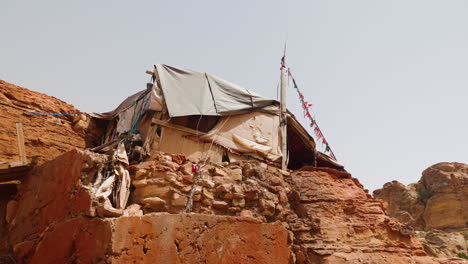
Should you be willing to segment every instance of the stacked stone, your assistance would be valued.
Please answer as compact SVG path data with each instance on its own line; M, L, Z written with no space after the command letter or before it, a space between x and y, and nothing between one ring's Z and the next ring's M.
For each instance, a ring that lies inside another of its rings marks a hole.
M263 163L252 161L245 161L239 162L201 165L199 180L196 184L192 170L192 162L186 160L185 156L159 153L150 160L130 167L133 177L132 182L135 189L131 198L131 202L143 206L144 213L159 212L180 213L184 211L193 187L194 189L192 212L197 213L223 215L234 215L256 217L266 221L284 218L287 213L289 184L285 182L283 176L289 174L276 168Z

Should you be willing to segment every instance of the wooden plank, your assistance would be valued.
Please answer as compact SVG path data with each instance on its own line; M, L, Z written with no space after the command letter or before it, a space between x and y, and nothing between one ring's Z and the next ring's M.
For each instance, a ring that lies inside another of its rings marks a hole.
M192 161L199 162L209 157L211 162L218 163L222 161L222 157L224 152L223 148L214 144L207 143L190 139L185 137L184 132L178 130L173 128L167 127L163 127L162 132L161 139L159 147L159 151L177 154L182 154L186 155L187 159Z
M157 70L155 69L154 71L146 70L145 73L153 76L156 81L159 81L160 80L159 75Z
M18 140L18 144L20 160L22 164L26 164L28 163L27 161L25 147L23 131L23 127L22 123L18 123L20 122L16 123L17 136Z
M10 164L0 164L0 169L6 169L10 168Z
M164 127L168 127L173 129L188 133L195 135L201 136L207 134L203 132L202 132L192 129L178 125L167 122L169 121L164 121L157 119L153 118L152 121L153 125L154 124L160 125Z

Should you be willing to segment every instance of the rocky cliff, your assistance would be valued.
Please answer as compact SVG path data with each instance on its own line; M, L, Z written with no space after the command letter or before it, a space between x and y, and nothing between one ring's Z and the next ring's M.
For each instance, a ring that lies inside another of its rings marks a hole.
M390 215L398 219L409 226L419 231L418 236L421 240L426 250L430 255L437 256L455 256L462 253L467 255L467 246L466 242L468 231L468 165L459 163L447 163L446 162L436 164L423 171L420 182L406 186L396 181L390 182L385 184L382 189L374 190L374 196L385 201L387 205L387 210Z
M56 99L3 83L1 110L11 126L18 117L24 124L26 132L28 156L39 155L39 161L27 175L17 191L5 192L0 201L2 238L0 245L0 263L289 263L465 263L460 259L452 258L438 259L427 256L421 245L408 228L386 214L383 203L371 197L359 182L348 173L328 168L306 167L297 171L283 171L273 166L254 161L194 164L180 154L156 153L142 160L119 163L120 156L115 153L95 153L84 149L100 132L81 122L87 119L69 117L25 116L23 111L60 112L75 111L72 107ZM15 136L12 132L3 133L2 145L14 144ZM1 154L2 159L14 160L14 149ZM128 172L131 184L126 188L121 172ZM118 206L123 194L129 195L124 208ZM31 100L25 95L36 96L37 100Z
M386 214L382 203L370 197L350 174L331 169L308 167L291 174L258 162L243 162L206 165L202 170L199 186L186 169L192 165L180 155L158 154L156 158L134 165L131 176L133 184L131 197L125 210L119 212L100 210L105 206L93 187L101 169L109 160L106 155L74 150L35 168L30 172L15 199L9 201L7 206L8 224L8 241L12 254L19 263L225 263L462 263L461 259L435 259L427 256L420 244L400 223ZM187 201L194 186L197 190L193 194L193 209L191 213L185 213Z

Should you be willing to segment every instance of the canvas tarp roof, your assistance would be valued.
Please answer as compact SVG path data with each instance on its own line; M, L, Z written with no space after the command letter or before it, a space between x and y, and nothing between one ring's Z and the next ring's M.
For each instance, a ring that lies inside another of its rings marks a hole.
M172 117L194 115L205 115L218 116L238 114L274 104L274 100L264 98L246 89L231 83L213 75L207 73L188 70L162 64L156 66L156 67L167 108L170 116Z

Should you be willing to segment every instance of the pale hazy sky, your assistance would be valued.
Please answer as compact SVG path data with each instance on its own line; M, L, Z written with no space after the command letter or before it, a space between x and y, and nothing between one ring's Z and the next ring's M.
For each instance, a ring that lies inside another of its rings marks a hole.
M319 1L85 1L34 1L2 0L0 6L0 79L65 100L83 111L105 111L113 109L127 96L144 88L149 76L143 73L154 64L161 63L212 73L268 97L276 98L276 89L279 79L279 61L287 38L287 61L308 101L314 104L314 113L339 161L371 191L384 183L395 179L407 184L418 180L423 169L432 164L443 161L468 162L468 1L393 0L389 1L365 0ZM302 112L292 86L288 92L288 107L300 118Z

